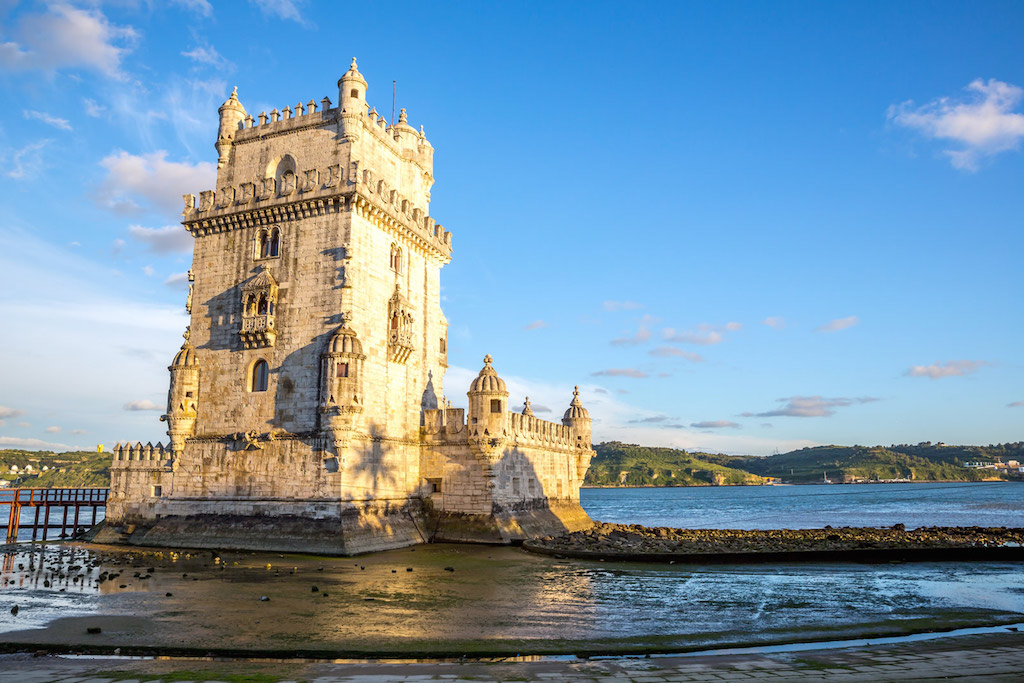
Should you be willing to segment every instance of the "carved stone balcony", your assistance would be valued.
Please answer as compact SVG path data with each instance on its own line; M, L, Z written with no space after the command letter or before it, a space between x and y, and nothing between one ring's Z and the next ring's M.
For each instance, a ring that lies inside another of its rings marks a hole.
M246 349L265 347L273 347L275 343L277 334L274 324L274 315L269 314L261 315L245 315L242 319L242 325L239 335L242 342Z
M413 335L411 330L399 329L393 329L389 331L388 344L389 360L398 363L405 363L414 349L413 342Z

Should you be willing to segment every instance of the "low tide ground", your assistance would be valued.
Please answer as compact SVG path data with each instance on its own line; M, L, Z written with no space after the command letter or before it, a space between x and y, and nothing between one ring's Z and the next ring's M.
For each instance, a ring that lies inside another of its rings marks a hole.
M0 646L7 651L73 651L98 653L207 655L256 654L279 657L587 655L674 652L703 648L889 635L1024 621L1024 601L1019 562L795 565L723 566L681 566L560 560L515 548L436 544L348 559L260 553L184 553L77 545L19 546L0 551Z

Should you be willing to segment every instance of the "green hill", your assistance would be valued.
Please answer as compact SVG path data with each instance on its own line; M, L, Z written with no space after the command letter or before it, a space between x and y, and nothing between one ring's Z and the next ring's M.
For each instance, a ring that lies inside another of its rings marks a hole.
M596 456L592 461L584 482L584 486L623 486L627 487L761 484L765 481L762 477L716 461L729 456L695 453L670 448L646 447L616 442L608 442L595 445Z
M110 467L112 455L108 452L82 451L59 453L44 451L32 451L0 449L0 479L10 480L12 486L49 488L72 487L108 487L110 483ZM12 466L17 467L17 472L10 471Z
M920 444L864 447L860 446L818 446L761 458L741 457L724 462L759 475L773 477L796 483L821 482L826 475L830 480L839 482L908 479L916 481L978 481L1005 478L994 470L970 469L963 466L969 462L983 462L990 463L1011 460L1024 460L1024 443L984 446L949 446L927 443Z

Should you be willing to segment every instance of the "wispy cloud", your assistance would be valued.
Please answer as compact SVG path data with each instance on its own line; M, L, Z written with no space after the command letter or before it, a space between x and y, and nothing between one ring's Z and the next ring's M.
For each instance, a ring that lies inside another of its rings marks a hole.
M951 360L944 363L934 363L930 365L921 365L913 366L905 372L905 376L916 377L926 377L933 380L948 377L972 374L982 368L992 364L986 361L964 360Z
M95 118L101 117L107 110L106 106L101 105L91 98L83 98L83 104L85 108L85 113L89 116Z
M653 336L648 326L652 323L658 320L651 315L644 315L640 321L637 331L633 334L625 333L623 337L618 338L611 340L611 344L616 346L633 345L641 344L648 341Z
M524 326L525 330L529 331L546 328L548 325L546 322L540 319L538 319Z
M50 139L43 139L26 145L13 153L10 163L11 169L6 171L5 176L15 179L27 179L35 176L42 168L43 164L41 150L53 141Z
M163 410L163 407L148 399L142 399L140 400L134 400L124 404L123 408L127 411L154 411Z
M740 424L735 422L724 420L716 420L712 421L706 421L691 423L691 428L702 429L736 429L741 428Z
M204 17L210 17L213 13L213 8L208 0L173 0L173 4L179 5Z
M33 110L23 110L23 114L26 119L32 119L40 121L55 128L68 131L73 130L68 120L53 116L47 113Z
M847 317L834 319L816 328L817 332L824 332L829 333L844 330L854 326L860 322L857 315Z
M781 416L798 417L827 417L834 414L836 408L844 407L873 402L880 399L870 397L848 398L843 397L833 398L828 398L820 396L796 396L777 399L784 406L773 410L757 413L743 412L742 417L777 417Z
M687 343L701 345L714 345L722 342L725 338L724 333L741 330L743 324L736 322L729 322L723 325L713 325L705 323L699 324L696 330L678 331L672 328L666 328L662 330L662 335L665 341Z
M129 233L131 237L145 245L148 251L158 254L185 253L192 251L194 241L192 236L182 225L171 225L158 228L147 228L142 226L134 225L129 227Z
M47 426L44 431L47 433L60 433L63 429L59 426Z
M298 5L302 4L296 0L250 0L251 3L256 5L261 11L265 15L269 17L294 21L300 24L306 24L306 21L302 15Z
M234 64L224 57L212 46L208 45L204 46L196 46L192 50L180 53L198 64L206 65L223 72L229 72L234 70Z
M177 217L181 211L183 193L193 193L213 187L216 181L216 165L209 162L199 162L195 164L167 161L167 151L161 150L149 154L137 155L122 151L109 155L101 160L100 165L108 171L100 186L98 195L101 205L120 213L136 212L145 207L157 209L164 212L170 217Z
M776 316L770 316L762 320L762 324L776 329L780 329L785 326L785 322L784 318Z
M971 172L978 171L980 159L1018 148L1024 133L1024 115L1014 111L1024 95L1024 89L995 79L977 79L966 87L968 97L959 100L947 97L941 97L919 107L908 101L889 107L888 119L897 124L917 131L928 138L952 141L960 146L956 149L947 149L943 151L955 168Z
M643 305L639 303L630 301L617 301L607 300L603 302L602 307L605 311L612 312L638 310L643 308Z
M609 368L611 369L602 370L590 373L593 376L623 377L638 378L647 378L648 374L639 370L631 368Z
M656 357L677 357L686 359L695 362L703 362L704 358L697 353L673 347L665 346L660 346L649 351L649 354Z
M99 9L82 9L63 3L49 4L47 13L26 15L20 22L18 32L22 42L0 43L0 68L11 70L38 70L49 71L79 67L99 72L111 78L124 79L121 69L122 59L134 46L140 34L131 27L121 27L111 24Z
M46 441L35 438L22 438L16 437L0 436L0 447L4 447L35 450L67 451L74 450L74 447L66 444Z
M1007 407L1024 407L1024 401L1017 401L1009 403Z

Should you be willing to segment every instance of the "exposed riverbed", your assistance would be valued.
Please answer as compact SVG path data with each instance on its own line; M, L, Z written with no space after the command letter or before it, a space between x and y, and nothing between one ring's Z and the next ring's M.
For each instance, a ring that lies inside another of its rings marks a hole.
M1021 621L1024 613L1019 563L868 565L671 566L560 560L512 548L437 544L347 559L260 553L174 553L79 546L19 547L0 552L5 564L0 576L0 641L9 644L64 644L97 650L120 647L125 654L150 648L189 653L253 651L290 655L526 654L667 651L731 644L773 643L907 632Z

